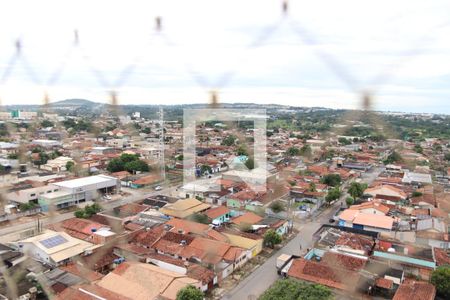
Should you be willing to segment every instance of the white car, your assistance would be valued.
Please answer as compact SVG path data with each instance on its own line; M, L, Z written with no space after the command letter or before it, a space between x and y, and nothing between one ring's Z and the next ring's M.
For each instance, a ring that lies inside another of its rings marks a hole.
M103 198L107 200L111 200L112 199L111 196L107 195L104 195Z
M157 191L163 190L162 189L162 187L161 186L157 186L153 189Z

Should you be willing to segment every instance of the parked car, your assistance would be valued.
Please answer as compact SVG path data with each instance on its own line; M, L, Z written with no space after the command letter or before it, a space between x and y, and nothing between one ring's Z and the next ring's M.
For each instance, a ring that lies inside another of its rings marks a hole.
M103 198L107 200L111 200L112 199L110 195L104 195Z
M163 190L162 189L162 187L161 186L157 186L153 189L157 191Z
M330 220L329 218L329 223L334 223L335 221L332 217Z

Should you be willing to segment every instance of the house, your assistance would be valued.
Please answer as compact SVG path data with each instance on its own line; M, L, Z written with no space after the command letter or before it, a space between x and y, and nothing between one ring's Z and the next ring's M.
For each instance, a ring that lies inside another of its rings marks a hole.
M257 224L258 223L263 220L263 217L260 216L252 212L247 212L242 215L234 218L231 220L231 224L232 223L239 226L244 224L253 225Z
M223 206L217 206L219 207L212 208L208 210L204 213L206 215L213 225L221 225L224 223L229 222L231 215L230 216L230 211L227 207Z
M102 224L86 219L75 218L71 218L60 222L51 224L47 226L50 229L56 231L63 231L75 238L90 242L96 244L104 244L109 241L116 237L115 233L111 231L111 228Z
M388 206L372 201L370 202L366 202L359 205L353 205L349 207L349 209L361 211L359 212L367 214L385 215L389 212L390 208Z
M75 257L82 255L90 254L96 246L88 242L75 238L64 232L58 232L47 230L46 232L17 242L17 245L20 251L37 260L50 265L57 266L68 262Z
M41 166L41 169L52 172L59 172L66 171L66 164L69 162L73 162L73 159L70 157L61 156L52 160L48 160L47 163Z
M377 186L369 188L364 191L364 195L365 194L372 196L372 197L381 199L385 198L390 200L393 199L403 200L407 199L407 194L402 190L393 186L381 184Z
M361 230L381 232L384 231L390 231L393 229L394 219L391 217L375 214L369 214L363 213L358 210L346 209L339 216L339 226L346 227L350 227Z
M191 285L197 288L201 288L200 282L184 274L166 270L156 266L148 264L135 262L122 262L115 270L104 277L95 284L101 287L121 296L126 299L143 300L156 299L176 299L177 292L184 287Z
M431 283L423 281L417 281L409 279L403 282L398 288L392 300L431 300L435 299L436 293L436 289Z
M208 209L212 206L202 202L196 199L191 198L189 199L185 199L179 200L174 203L168 204L160 209L160 212L166 215L172 217L181 218L186 218L195 213L199 213Z
M432 179L430 174L417 173L407 171L409 172L405 172L403 177L402 180L403 183L414 185L419 185L430 184L432 183Z
M325 264L302 258L298 259L294 259L287 272L287 276L298 279L320 284L333 288L348 291L352 291L356 288L356 284L361 276L357 272L348 270L342 267L338 268Z
M248 237L251 235L244 235L243 233L237 232L232 232L227 231L222 233L228 238L229 243L235 246L245 249L251 253L251 257L255 257L257 255L262 251L263 247L263 240L261 237L252 235L253 238Z
M101 299L116 300L132 300L132 299L115 293L107 289L105 289L95 284L79 284L68 287L54 297L54 299L59 300L75 299L82 300L97 300Z

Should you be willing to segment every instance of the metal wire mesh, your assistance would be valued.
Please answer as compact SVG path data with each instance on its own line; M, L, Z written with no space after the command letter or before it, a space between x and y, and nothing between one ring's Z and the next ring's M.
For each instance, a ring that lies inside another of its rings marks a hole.
M429 42L428 35L419 38L413 46L400 56L404 59L396 60L366 85L362 84L340 59L332 53L327 53L318 46L323 43L298 20L296 20L289 15L289 1L281 1L281 13L276 22L265 27L261 26L261 32L242 49L241 56L233 58L236 62L233 68L222 72L216 77L201 72L193 67L189 61L184 62L185 71L198 86L205 91L206 102L213 108L220 108L221 104L220 97L221 90L232 86L241 69L245 67L247 58L252 55L255 49L264 47L281 29L288 30L296 36L301 43L300 47L307 47L312 50L314 54L326 67L332 73L353 93L360 99L360 109L343 114L339 122L351 126L352 122L359 121L367 122L376 130L391 138L397 138L396 134L382 118L376 113L372 111L377 92L392 79L396 70L425 51L422 47L425 41ZM51 90L68 71L67 67L76 55L84 62L87 72L95 78L98 87L105 91L109 100L108 107L110 118L105 114L98 120L99 126L104 126L110 122L118 122L118 128L125 129L133 138L140 139L138 130L131 124L121 124L120 118L125 113L121 110L119 91L138 71L140 64L145 57L152 54L147 52L140 53L134 58L130 58L130 63L123 67L116 78L111 79L111 75L97 67L95 59L89 55L89 50L84 47L82 34L76 29L73 33L73 39L62 59L48 77L41 76L33 69L33 61L29 59L27 55L32 49L22 47L26 40L18 39L13 46L14 51L7 63L1 71L0 89L14 76L14 72L17 68L22 67L31 83L39 87L45 86L42 101L41 113L51 113ZM40 127L40 120L36 119L25 131L8 123L6 124L9 135L20 138L19 159L22 163L29 160L30 143L34 136L35 131ZM164 16L157 16L154 21L154 31L149 42L159 41L169 48L176 49L180 46L167 35L164 30ZM18 297L16 285L15 274L9 274L7 270L2 273L8 287L9 298L14 299ZM289 183L289 175L282 176L274 188L279 195ZM47 225L58 221L57 217L56 208L52 206L45 221ZM110 252L113 245L105 245L101 251L97 251L91 261L95 261ZM72 152L75 166L79 167L82 163L79 159L84 155L82 147ZM333 129L325 134L329 136L335 136L343 134L348 127ZM40 284L49 295L53 295L43 280ZM65 132L64 127L59 121L55 125L58 131ZM434 31L445 27L449 23L442 23L431 30ZM96 134L104 128L93 130L92 138L97 138ZM2 202L6 205L4 195L7 191L2 191ZM236 128L236 124L228 123L231 129ZM240 140L245 141L245 136L239 136ZM161 123L162 131L165 127Z

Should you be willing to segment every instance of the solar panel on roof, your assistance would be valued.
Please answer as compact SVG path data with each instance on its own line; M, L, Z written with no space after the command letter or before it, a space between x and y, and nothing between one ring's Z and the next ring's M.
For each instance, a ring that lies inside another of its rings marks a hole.
M41 241L39 242L45 247L49 249L50 248L52 248L62 244L68 242L64 237L60 235L57 235Z

